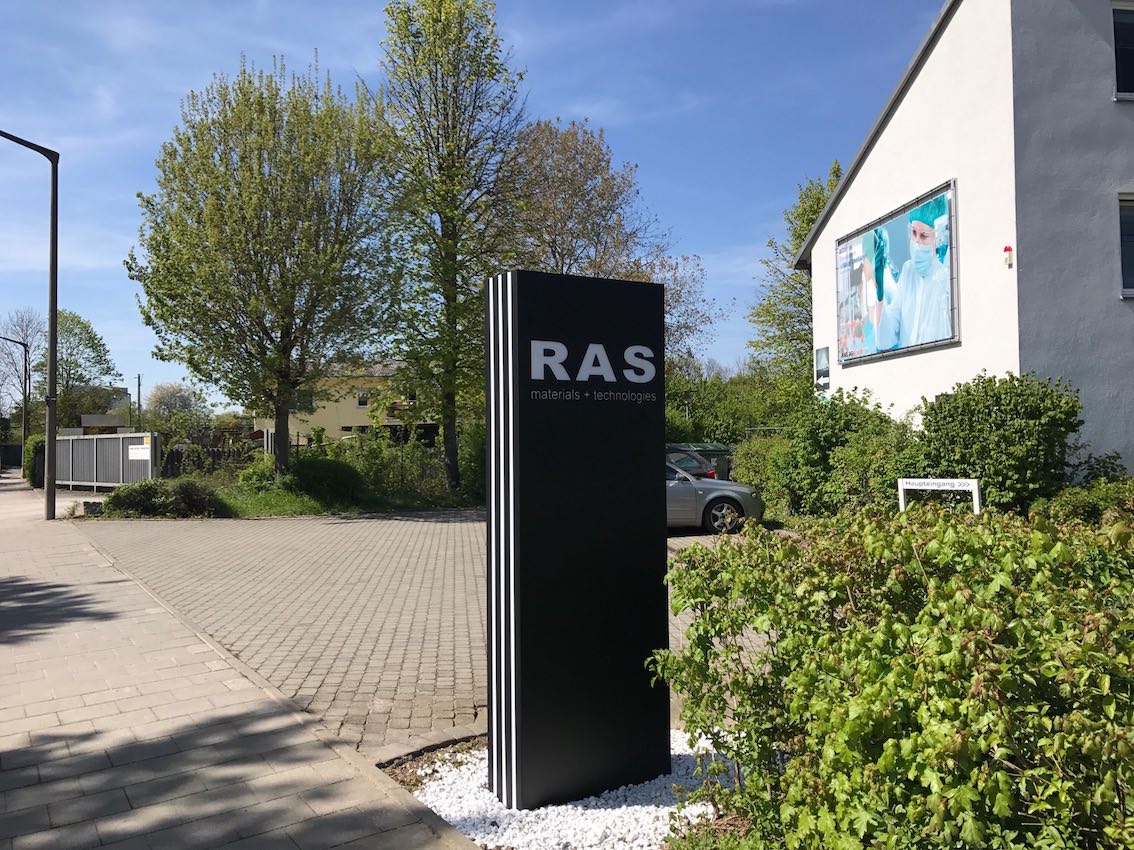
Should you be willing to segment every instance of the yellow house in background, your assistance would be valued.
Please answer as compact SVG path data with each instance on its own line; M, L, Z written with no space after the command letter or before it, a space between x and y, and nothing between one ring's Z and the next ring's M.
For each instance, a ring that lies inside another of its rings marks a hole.
M351 434L357 429L367 432L374 424L369 414L371 400L385 388L396 367L384 364L369 368L362 374L337 376L327 379L326 383L332 398L317 401L312 412L294 411L289 415L289 436L292 443L309 444L313 427L322 427L325 433L324 442L333 442ZM405 423L397 415L400 410L407 410L414 401L413 397L394 402L386 411L382 424L391 432L391 436L398 440L405 432ZM271 418L257 415L254 420L254 428L260 432L271 430L275 424ZM423 438L427 441L437 432L436 423L422 423Z

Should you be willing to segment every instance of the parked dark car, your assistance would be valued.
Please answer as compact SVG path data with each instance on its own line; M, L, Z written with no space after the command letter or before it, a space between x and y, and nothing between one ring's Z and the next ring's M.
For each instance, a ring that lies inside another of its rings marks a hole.
M704 457L693 451L670 444L666 448L666 463L673 465L695 478L716 478L716 473L712 464Z
M717 479L728 479L732 466L732 459L734 451L732 447L720 443L706 442L697 442L693 443L675 443L667 445L667 449L677 449L695 453L701 457L716 471Z

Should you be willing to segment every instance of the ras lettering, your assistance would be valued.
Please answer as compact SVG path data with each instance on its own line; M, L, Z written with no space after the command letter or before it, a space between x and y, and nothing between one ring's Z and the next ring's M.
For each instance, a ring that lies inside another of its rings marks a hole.
M573 376L569 373L566 365L569 355L566 345L557 341L531 340L531 380L546 380L549 371L556 381L586 382L597 377L608 383L615 383L618 379L605 347L597 342L589 344ZM640 345L631 345L622 352L622 361L627 368L621 369L621 376L629 382L642 384L650 382L656 376L656 367L653 362L654 352L648 347Z

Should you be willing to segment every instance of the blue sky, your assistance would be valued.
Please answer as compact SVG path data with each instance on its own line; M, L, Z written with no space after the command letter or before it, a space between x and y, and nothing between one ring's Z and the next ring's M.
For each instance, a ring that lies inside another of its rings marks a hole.
M604 129L616 159L638 163L642 199L671 233L675 252L702 255L709 294L730 308L704 355L733 366L752 334L744 315L758 297L760 265L768 237L782 235L782 214L802 177L824 175L833 159L850 160L940 9L941 0L651 0L575 1L499 0L496 19L515 66L522 68L530 117L587 118ZM104 337L129 387L141 371L144 387L186 377L183 367L152 360L153 335L141 322L135 303L137 288L126 276L121 262L136 240L139 219L135 194L152 190L158 149L178 120L180 98L207 85L214 72L235 72L242 53L259 65L282 53L293 66L305 65L317 48L321 66L348 88L356 74L376 85L384 21L381 1L238 0L173 3L61 0L54 3L6 3L0 28L0 128L61 151L60 304L89 318ZM0 141L0 315L20 305L47 308L48 167L45 159Z

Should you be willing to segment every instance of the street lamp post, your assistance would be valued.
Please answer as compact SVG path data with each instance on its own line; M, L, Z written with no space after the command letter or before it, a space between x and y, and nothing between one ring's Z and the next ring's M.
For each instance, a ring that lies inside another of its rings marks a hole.
M23 371L22 394L22 443L26 446L29 434L29 415L28 408L30 393L30 347L28 343L23 341L0 335L0 339L23 347Z
M45 157L51 163L51 204L47 371L45 455L45 496L44 515L47 520L55 519L56 497L56 402L57 382L58 240L58 175L59 153L1 130L0 137L34 151Z

